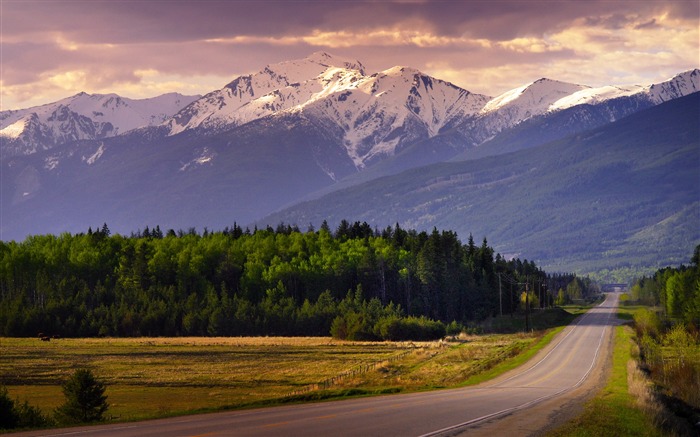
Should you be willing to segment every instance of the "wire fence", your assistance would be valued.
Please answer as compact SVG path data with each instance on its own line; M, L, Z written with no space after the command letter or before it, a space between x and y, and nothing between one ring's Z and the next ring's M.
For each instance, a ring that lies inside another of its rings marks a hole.
M409 354L413 352L413 350L406 350L394 356L371 363L361 365L324 380L320 382L308 385L288 393L285 397L290 397L305 394L314 391L328 389L345 379L354 377L377 369L388 364L399 360L405 357Z

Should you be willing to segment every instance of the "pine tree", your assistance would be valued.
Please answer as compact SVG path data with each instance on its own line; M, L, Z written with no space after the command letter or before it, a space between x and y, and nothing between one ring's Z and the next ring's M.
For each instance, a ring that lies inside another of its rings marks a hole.
M99 421L103 420L103 416L108 408L107 397L104 393L106 388L105 384L97 379L89 369L78 369L63 386L63 392L66 398L66 402L57 408L56 412L58 417L61 422L74 423L83 423Z

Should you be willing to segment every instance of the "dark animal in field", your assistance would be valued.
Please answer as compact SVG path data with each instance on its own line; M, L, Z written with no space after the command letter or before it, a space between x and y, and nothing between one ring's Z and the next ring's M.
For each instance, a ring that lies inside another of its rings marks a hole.
M37 334L37 337L41 339L41 338L45 336L46 335L42 332L41 332Z
M47 336L45 336L41 337L42 342L43 341L46 341L47 342L51 340L51 338Z

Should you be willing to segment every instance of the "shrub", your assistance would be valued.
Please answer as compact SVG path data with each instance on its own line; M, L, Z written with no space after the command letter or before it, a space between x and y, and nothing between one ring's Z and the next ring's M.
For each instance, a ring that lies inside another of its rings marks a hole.
M635 326L638 337L643 337L644 335L648 335L655 339L658 339L661 328L661 323L658 316L655 312L648 309L643 309L635 314L634 318Z
M12 429L18 426L17 425L19 420L16 410L14 401L10 398L6 387L0 387L0 429Z
M395 317L384 318L378 322L378 334L382 339L395 341L412 340L420 341L425 340L433 340L444 337L446 333L445 325L439 321L434 321L423 316L419 317L408 316L403 318Z
M454 320L446 326L446 334L451 336L455 336L460 334L464 331L465 327L460 323L458 323L458 322Z
M36 428L45 427L51 424L51 421L45 416L41 412L37 407L29 405L27 401L21 403L17 400L11 400L6 387L0 387L0 429L31 428Z
M18 428L42 428L50 426L53 424L52 420L43 414L39 408L31 405L26 401L20 404L17 400L15 404L19 420L18 424Z

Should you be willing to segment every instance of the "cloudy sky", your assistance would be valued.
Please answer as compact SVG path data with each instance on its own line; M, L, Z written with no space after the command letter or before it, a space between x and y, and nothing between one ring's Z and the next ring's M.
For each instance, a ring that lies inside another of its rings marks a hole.
M1 67L1 110L14 109L50 102L84 91L91 93L115 93L137 99L174 91L192 95L218 89L237 76L258 71L268 64L304 57L318 50L362 62L371 73L398 65L408 65L469 90L493 96L542 77L595 86L610 84L646 84L660 81L686 70L700 67L699 29L700 1L696 0L406 0L402 1L258 0L0 0Z

